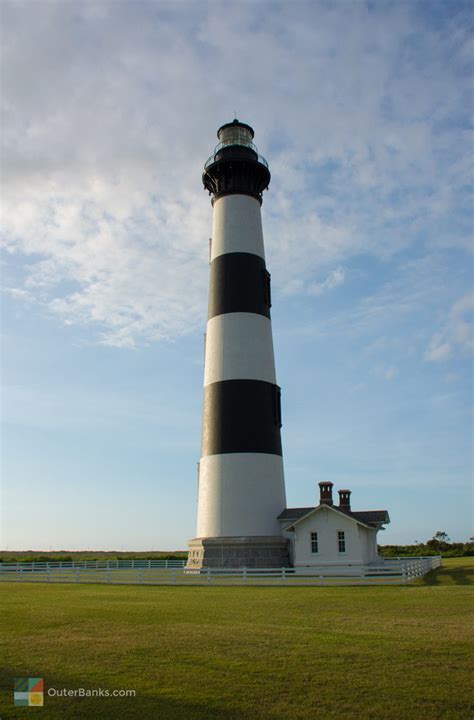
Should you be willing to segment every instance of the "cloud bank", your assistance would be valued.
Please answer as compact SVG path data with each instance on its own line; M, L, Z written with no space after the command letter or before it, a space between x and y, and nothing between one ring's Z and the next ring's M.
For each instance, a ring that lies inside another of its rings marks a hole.
M199 183L202 166L214 146L216 128L236 114L255 127L257 144L270 163L272 182L264 201L264 220L270 268L277 288L289 294L319 295L344 284L348 262L361 255L394 262L399 252L467 252L470 232L468 188L470 169L466 153L472 46L469 37L469 11L453 2L444 6L413 3L236 3L220 13L216 3L119 2L3 2L3 30L2 207L5 286L20 302L31 301L66 324L89 325L99 343L123 347L176 337L199 328L205 315L208 241L212 211ZM439 360L465 341L464 310L453 310L449 327L432 338L426 359Z

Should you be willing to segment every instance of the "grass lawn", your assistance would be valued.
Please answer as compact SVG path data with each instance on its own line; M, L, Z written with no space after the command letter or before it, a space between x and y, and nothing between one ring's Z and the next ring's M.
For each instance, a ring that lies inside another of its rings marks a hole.
M474 715L470 698L472 658L472 590L474 558L445 559L443 567L410 586L384 587L178 587L26 584L0 583L1 625L0 719L31 717L56 720L82 719L141 720L389 720L470 720ZM13 703L13 677L44 677L46 689L134 689L136 698L84 698L45 697L44 708L14 708Z

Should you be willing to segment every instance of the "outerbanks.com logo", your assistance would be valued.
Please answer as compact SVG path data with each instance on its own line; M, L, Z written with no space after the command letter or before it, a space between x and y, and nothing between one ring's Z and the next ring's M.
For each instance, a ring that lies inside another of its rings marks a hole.
M49 687L45 692L44 687L44 680L41 678L14 678L14 702L15 706L44 706L44 696L51 697L76 698L81 697L92 698L107 698L112 697L117 698L132 697L136 697L136 691L128 689L117 689L113 690L101 688L89 689L91 688L77 688L73 689Z
M43 706L44 702L44 682L42 678L14 678L14 702L15 706Z

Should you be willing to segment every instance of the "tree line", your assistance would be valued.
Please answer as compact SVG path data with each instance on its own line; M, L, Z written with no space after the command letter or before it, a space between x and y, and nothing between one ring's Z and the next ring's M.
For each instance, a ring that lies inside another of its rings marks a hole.
M443 557L455 557L474 556L474 537L469 539L467 543L457 542L452 542L448 535L445 531L437 531L432 538L423 543L417 542L410 545L378 545L379 554L385 557L410 556L431 556L440 555Z

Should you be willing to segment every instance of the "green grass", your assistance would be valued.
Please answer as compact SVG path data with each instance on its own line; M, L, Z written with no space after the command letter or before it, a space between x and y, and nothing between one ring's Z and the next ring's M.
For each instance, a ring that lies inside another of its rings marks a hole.
M416 581L414 585L427 585L431 586L440 585L474 585L474 557L462 557L460 558L454 558L444 559L442 566L424 576Z
M446 560L443 567L411 586L330 588L252 587L177 587L78 585L1 584L1 633L0 718L82 719L141 720L395 720L468 720L474 716L468 697L471 676L469 622L472 617L473 558ZM45 698L45 708L14 708L12 698L14 676L45 677L46 688L123 688L136 690L136 698Z

